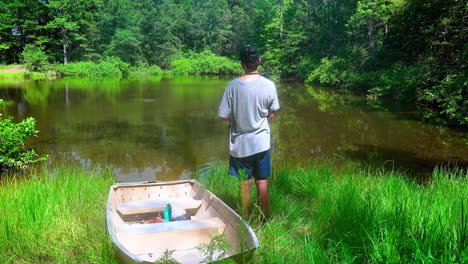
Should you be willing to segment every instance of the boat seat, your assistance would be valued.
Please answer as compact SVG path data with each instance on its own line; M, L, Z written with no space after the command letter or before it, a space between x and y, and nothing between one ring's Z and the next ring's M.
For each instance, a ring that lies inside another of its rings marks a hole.
M217 217L211 217L213 218L208 218L193 220L189 220L166 222L157 223L139 224L126 224L124 230L121 234L129 233L133 235L155 233L170 232L186 230L218 229L221 234L223 232L226 225L222 220Z
M125 224L121 229L116 232L118 238L121 243L134 254L145 254L149 252L162 252L167 249L185 250L195 248L202 244L209 244L212 236L216 234L221 234L225 231L226 224L218 217L202 219L179 221L157 223L145 224Z
M151 200L135 202L129 202L121 203L117 204L117 209L118 213L122 216L128 216L138 214L144 214L164 211L165 207L169 203L174 206L187 210L185 211L196 210L201 206L202 202L201 200L189 199L171 199L169 200Z

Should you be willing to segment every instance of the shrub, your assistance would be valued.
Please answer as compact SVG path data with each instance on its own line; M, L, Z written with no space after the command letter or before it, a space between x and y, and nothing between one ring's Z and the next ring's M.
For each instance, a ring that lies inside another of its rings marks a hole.
M434 86L422 87L418 92L418 102L424 105L428 105L432 106L425 114L427 118L431 118L434 116L445 116L450 121L463 125L468 124L468 96L466 92L467 83L466 78L463 77L463 74L447 74L442 80L435 82Z
M24 48L23 52L21 54L23 58L23 62L27 69L31 71L43 71L48 64L48 57L41 46L37 46L33 44L29 44L24 47Z
M240 74L243 72L238 62L229 59L225 57L221 57L216 55L211 51L207 50L200 53L190 53L186 54L184 58L177 59L172 61L171 65L172 73L177 74L183 75L198 74L225 74L229 75L234 74Z
M198 73L195 67L196 62L194 60L186 58L180 58L182 59L177 59L172 62L171 65L172 70L170 71L174 74L185 75L194 74Z
M320 65L311 72L307 77L306 82L313 83L319 83L323 85L330 86L340 86L346 83L349 79L347 78L349 74L350 68L352 68L344 59L333 57L332 59L324 58L321 61Z
M379 99L383 98L390 99L395 103L416 103L424 118L431 119L442 119L456 125L463 125L468 123L468 100L466 90L467 82L463 73L446 69L430 60L424 63L410 65L394 64L384 69L369 71L360 70L349 60L335 57L331 59L323 58L319 66L312 70L305 81L311 83L318 83L325 86L334 86L348 89L373 99Z
M128 75L131 69L131 65L123 61L118 57L107 57L98 64L107 63L108 63L119 70L120 71L122 75Z
M385 97L394 99L398 102L407 102L415 100L415 93L417 89L423 85L423 70L421 67L411 66L405 66L396 64L388 69L369 73L366 75L373 77L368 79L370 87L367 94L375 98L380 97Z
M154 75L160 74L164 72L162 70L158 65L154 65L150 67L149 70L149 74Z
M91 62L90 61L84 62L79 62L69 63L65 65L57 65L55 70L61 74L67 76L92 76L96 77L105 76L116 76L127 75L130 71L131 68L129 64L124 62L116 57L109 57L97 63Z
M298 79L302 81L306 80L310 72L311 72L320 65L310 56L305 56L298 62L296 70L296 75Z
M37 135L38 131L35 130L35 122L34 118L29 117L17 124L13 123L11 117L3 119L0 118L0 172L9 168L22 168L29 164L42 160L33 150L26 150L23 143L28 139Z

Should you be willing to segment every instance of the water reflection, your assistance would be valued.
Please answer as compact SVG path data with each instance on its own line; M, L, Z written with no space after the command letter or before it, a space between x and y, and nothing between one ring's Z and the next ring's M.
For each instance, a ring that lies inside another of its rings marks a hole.
M104 166L112 168L118 181L162 180L191 178L198 164L215 160L225 154L225 128L216 117L218 98L225 84L225 80L198 78L167 79L155 78L131 78L129 79L65 79L54 81L31 82L27 81L1 85L0 96L6 100L15 102L16 108L8 107L7 112L19 119L33 115L37 120L37 127L40 132L39 137L32 143L37 152L50 154L50 162L76 162L81 166L89 167Z
M31 142L37 152L50 155L50 163L73 163L79 166L109 168L113 171L117 181L148 181L192 178L197 169L206 167L219 160L227 160L227 127L217 117L218 104L228 80L223 78L189 77L164 78L158 77L145 77L90 79L71 79L32 81L0 82L0 97L9 102L6 108L7 114L14 116L17 121L31 115L37 119L39 137ZM418 174L428 172L439 162L454 161L465 167L468 161L467 146L467 133L413 121L392 113L382 111L382 107L370 104L365 100L345 95L339 95L326 90L294 84L281 84L278 89L282 108L272 126L274 159L305 162L332 159L355 160L367 166L403 170Z
M292 90L297 91L296 85L286 86L283 87L283 98L291 107L286 107L282 110L277 140L282 156L292 156L297 160L314 160L326 157L358 161L363 164L377 168L406 171L412 174L430 173L435 166L448 163L457 164L465 168L468 164L468 140L466 132L414 121L410 119L404 119L409 113L407 109L401 108L401 112L387 112L368 104L366 100L347 95L340 95L320 88L308 87L306 93L285 93L284 91Z

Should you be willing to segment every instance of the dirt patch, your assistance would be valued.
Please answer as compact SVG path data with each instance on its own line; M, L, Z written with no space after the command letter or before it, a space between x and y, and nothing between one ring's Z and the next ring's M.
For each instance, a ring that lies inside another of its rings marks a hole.
M28 70L24 69L24 66L22 65L10 65L3 69L0 69L0 74L20 72L25 72Z

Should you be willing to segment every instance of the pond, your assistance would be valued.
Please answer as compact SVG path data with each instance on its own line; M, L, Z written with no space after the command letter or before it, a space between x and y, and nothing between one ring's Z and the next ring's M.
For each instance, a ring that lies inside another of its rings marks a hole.
M135 181L185 179L192 178L197 170L202 170L228 158L228 127L216 116L219 103L229 78L201 77L133 76L127 78L80 79L68 78L56 80L25 80L17 81L1 80L0 85L0 97L7 101L6 114L14 117L16 121L29 116L36 118L39 136L29 143L38 153L49 156L48 164L64 164L94 168L110 168L118 181ZM402 110L388 112L364 99L335 93L326 89L315 88L293 83L279 83L278 92L282 109L278 112L276 120L271 124L273 160L293 163L301 163L349 160L367 166L386 169L402 170L414 175L427 175L436 165L449 163L464 167L468 164L468 137L466 132L420 122L412 119Z

